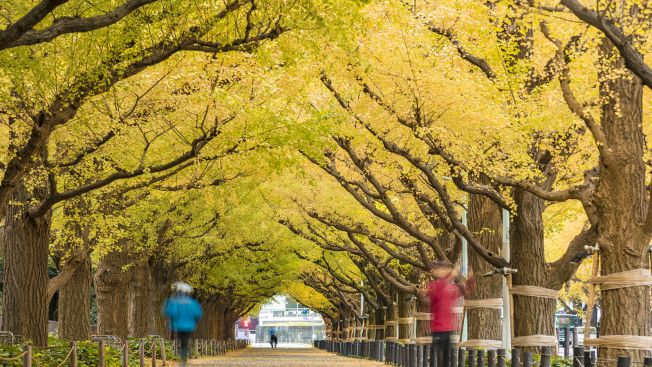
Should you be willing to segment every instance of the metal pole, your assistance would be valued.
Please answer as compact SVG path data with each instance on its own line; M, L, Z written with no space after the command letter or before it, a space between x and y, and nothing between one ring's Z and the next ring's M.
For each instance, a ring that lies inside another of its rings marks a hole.
M461 273L464 278L468 275L468 242L465 237L462 236L462 246L461 269ZM466 341L468 338L468 326L466 314L466 309L464 309L463 322L462 326L462 330L460 338L460 342ZM462 206L462 223L466 228L468 225L467 211L464 205ZM467 202L469 201L465 200Z
M506 277L503 277L502 282L503 288L502 292L503 304L502 314L503 312L502 336L503 348L506 350L510 350L511 346L511 311L510 307L511 305L509 291ZM502 238L503 256L509 263L510 260L510 239L509 235L510 227L510 215L508 209L502 209L502 228L503 234Z

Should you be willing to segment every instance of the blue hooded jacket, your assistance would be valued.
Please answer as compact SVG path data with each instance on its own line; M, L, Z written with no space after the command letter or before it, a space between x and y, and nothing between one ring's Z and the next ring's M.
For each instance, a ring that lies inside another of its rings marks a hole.
M170 327L173 332L192 332L196 330L197 323L202 317L202 312L201 307L197 301L191 297L184 295L170 297L165 304L164 313L166 317L170 319Z

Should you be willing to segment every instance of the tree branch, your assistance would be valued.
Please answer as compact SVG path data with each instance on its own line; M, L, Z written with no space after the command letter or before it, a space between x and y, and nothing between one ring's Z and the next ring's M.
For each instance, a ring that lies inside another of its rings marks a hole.
M63 17L56 19L52 25L43 29L35 30L31 27L19 37L10 42L2 42L2 36L0 33L0 50L21 46L33 45L50 41L62 35L72 33L80 33L87 32L107 27L118 22L136 10L143 6L159 0L129 0L123 4L101 15L89 18L75 17ZM55 3L64 3L69 0L59 0L57 1L49 1Z
M583 5L577 0L561 0L560 2L572 12L581 20L605 34L618 50L623 58L628 69L641 79L648 88L652 88L652 68L645 63L643 56L632 44L630 36L625 35L621 29L610 20L603 17L595 11Z

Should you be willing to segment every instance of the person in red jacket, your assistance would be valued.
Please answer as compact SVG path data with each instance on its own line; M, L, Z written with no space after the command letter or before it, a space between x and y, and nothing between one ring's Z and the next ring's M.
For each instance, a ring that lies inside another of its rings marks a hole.
M430 366L435 367L435 360L438 360L437 367L448 367L450 358L451 336L456 327L457 319L452 309L457 305L459 298L468 293L474 280L471 271L469 274L469 279L466 280L459 276L459 269L446 262L436 262L431 272L435 279L430 282L427 286L427 294L430 301L430 311L432 315L430 325L433 340L431 351Z

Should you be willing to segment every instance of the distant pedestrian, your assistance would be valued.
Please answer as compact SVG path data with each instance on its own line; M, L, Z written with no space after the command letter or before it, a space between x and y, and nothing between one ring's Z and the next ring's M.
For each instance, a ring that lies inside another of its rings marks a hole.
M456 320L453 309L460 297L468 293L474 282L474 279L471 272L468 281L459 276L459 269L448 263L442 262L435 263L431 272L435 279L428 284L427 289L427 294L430 301L430 309L432 315L430 325L433 340L431 351L430 367L435 367L435 358L438 362L436 367L448 367L450 362L451 335L456 328Z
M165 301L164 312L165 316L169 319L170 328L175 337L180 342L181 363L181 367L185 367L187 362L189 351L191 334L197 329L197 322L201 319L202 315L201 307L197 301L191 297L194 289L188 284L179 282L172 285L173 294Z
M278 343L278 339L276 335L273 332L270 337L270 343L272 348L276 348Z

